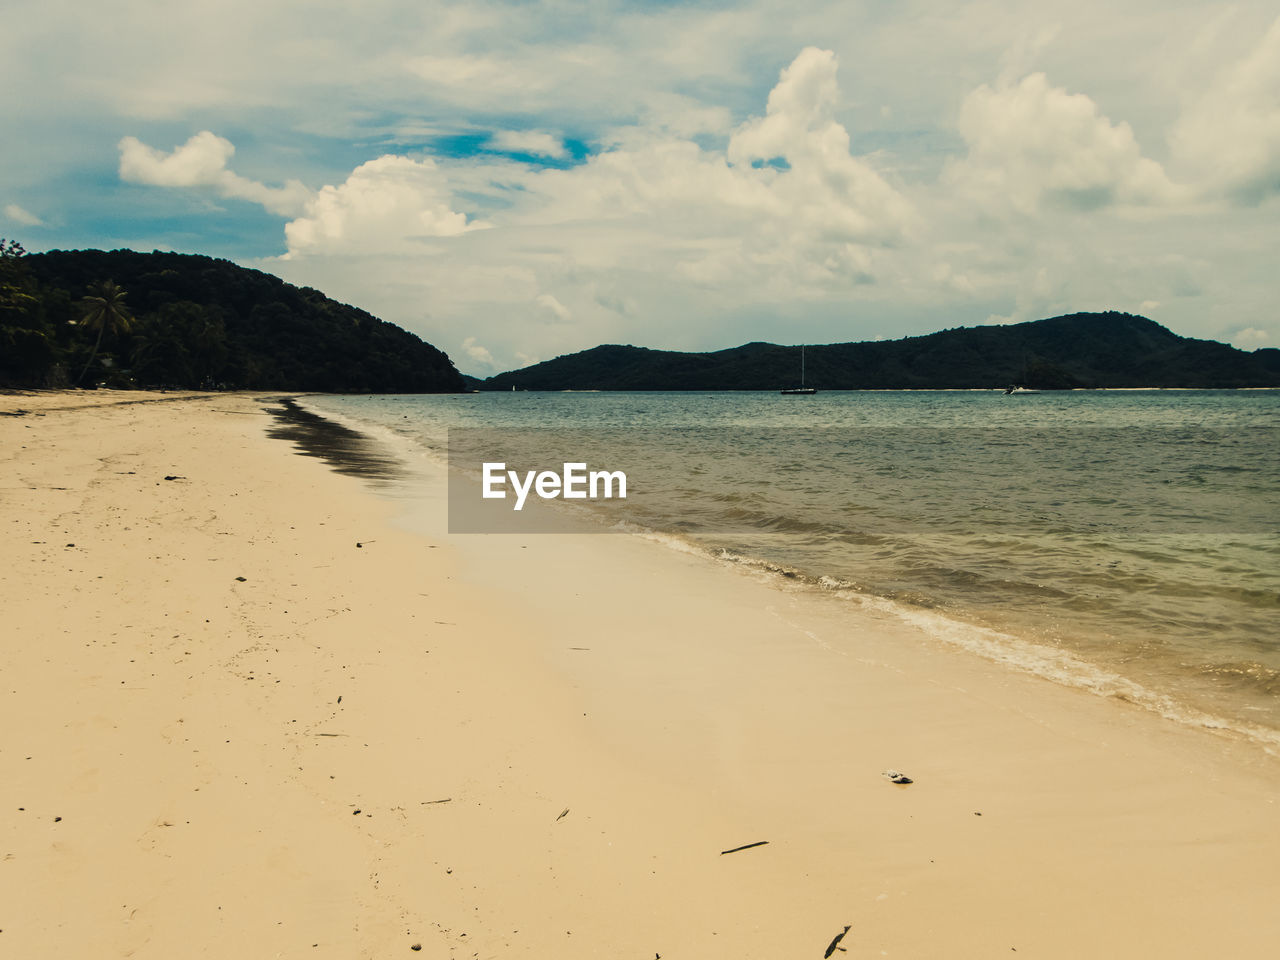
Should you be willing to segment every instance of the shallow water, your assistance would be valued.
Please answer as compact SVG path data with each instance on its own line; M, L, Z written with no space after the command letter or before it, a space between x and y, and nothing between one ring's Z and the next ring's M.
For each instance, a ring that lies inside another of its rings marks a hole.
M810 398L769 393L497 393L457 396L310 398L307 405L386 430L437 456L468 449L480 458L559 468L561 457L629 473L628 499L607 504L604 521L781 576L853 602L883 606L944 640L1058 680L1137 702L1182 722L1227 728L1280 747L1280 393L1271 391L1116 391L1004 396L996 391L827 392Z

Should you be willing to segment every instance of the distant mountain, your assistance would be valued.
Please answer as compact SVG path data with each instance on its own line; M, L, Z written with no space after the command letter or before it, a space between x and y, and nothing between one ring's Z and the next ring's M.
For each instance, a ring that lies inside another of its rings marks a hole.
M1115 312L1075 314L1011 325L958 328L897 340L809 346L805 348L805 382L820 389L995 388L1014 384L1037 389L1144 387L1224 388L1280 385L1280 350L1268 349L1248 353L1218 342L1185 338L1144 317ZM771 390L795 385L800 377L800 348L758 342L709 353L663 351L631 346L604 345L488 378L481 389L576 390Z
M4 256L0 280L0 384L31 386L73 386L84 369L83 385L102 381L114 386L268 389L331 392L456 392L464 389L462 377L444 353L407 331L311 289L295 287L274 276L210 257L157 252L82 250ZM97 353L92 352L97 331L85 327L81 299L108 279L125 291L124 304L133 319L128 330L105 330Z

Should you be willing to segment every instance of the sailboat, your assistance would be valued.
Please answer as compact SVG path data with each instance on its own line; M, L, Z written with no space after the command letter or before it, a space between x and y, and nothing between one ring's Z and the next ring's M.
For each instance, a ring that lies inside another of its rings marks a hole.
M785 388L779 392L783 395L811 395L816 394L816 387L808 387L804 385L804 345L801 345L801 375L800 386L795 387Z

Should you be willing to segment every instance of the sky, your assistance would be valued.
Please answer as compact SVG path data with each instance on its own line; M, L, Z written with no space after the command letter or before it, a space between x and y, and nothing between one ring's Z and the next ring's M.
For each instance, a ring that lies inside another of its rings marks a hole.
M869 340L1104 309L1143 314L1185 336L1221 340L1249 350L1280 344L1280 22L1274 2L1018 2L517 2L405 0L206 0L198 5L144 0L7 0L0 50L7 76L0 90L0 234L33 250L93 248L178 251L222 257L316 289L409 329L447 352L462 371L483 376L605 343L704 351L759 340L791 344Z

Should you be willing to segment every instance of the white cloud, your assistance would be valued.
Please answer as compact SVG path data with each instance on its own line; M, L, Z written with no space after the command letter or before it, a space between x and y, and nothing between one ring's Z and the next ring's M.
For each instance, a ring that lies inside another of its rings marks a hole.
M569 310L558 300L550 294L539 294L535 299L535 304L540 308L540 319L550 322L568 323L573 319Z
M494 133L490 139L491 147L501 151L527 154L561 160L569 155L563 140L548 133L537 131L504 130Z
M1169 136L1176 159L1195 174L1208 194L1226 194L1238 202L1257 205L1269 195L1280 193L1280 19L1275 20L1250 54L1222 71L1194 101Z
M358 167L341 187L323 187L302 216L285 227L289 254L360 255L419 250L423 238L457 236L478 226L492 226L507 238L499 255L529 266L540 317L563 324L600 311L621 315L596 297L590 286L610 272L640 264L701 288L727 284L743 300L753 291L778 300L807 299L874 278L875 258L868 248L899 242L913 217L909 202L877 172L868 159L851 155L848 131L832 118L838 99L835 55L809 47L781 74L762 117L738 126L723 153L681 137L663 123L615 128L611 147L568 169L535 169L501 160L448 164L388 155ZM469 221L453 201L456 195L501 195L506 207L491 214L492 223ZM493 137L498 142L550 149L564 144L543 133L514 132ZM573 304L537 291L566 274L569 287L587 286ZM682 129L718 122L713 115L690 118L687 102L665 101L678 113ZM485 292L515 305L520 289L488 283ZM637 303L633 291L623 290L609 302ZM781 170L764 162L784 158Z
M680 139L690 139L701 134L728 135L733 125L732 113L722 106L703 103L684 95L660 91L649 93L641 113L640 125L653 131Z
M491 368L495 368L495 363L491 353L488 349L477 343L475 337L466 337L462 343L462 351L472 362Z
M25 226L41 226L45 224L42 219L16 204L9 204L4 207L4 212L5 216L14 221Z
M194 135L184 144L167 153L152 148L131 136L124 137L118 144L120 154L119 175L123 181L167 187L213 187L224 197L248 200L260 204L273 213L287 216L301 213L311 194L298 180L289 180L283 188L273 188L237 175L226 167L235 150L234 144L206 130Z
M458 55L448 56L424 55L407 61L405 65L408 70L428 83L453 88L469 88L480 87L500 93L514 94L528 89L528 77L513 70L510 63L499 57L474 55Z
M1267 331L1252 327L1247 327L1230 335L1229 339L1232 344L1240 349L1249 351L1268 346L1270 338Z
M431 159L416 160L402 156L386 155L359 165L340 186L326 185L308 202L305 213L285 226L288 256L319 254L373 255L412 250L426 238L456 236L488 225L469 220L465 214L454 210L446 178Z
M402 70L412 92L471 122L481 113L491 116L558 117L567 115L600 127L642 115L655 97L687 95L707 82L742 81L753 71L752 64L793 54L797 44L782 30L769 37L767 54L758 48L762 23L772 20L785 29L794 26L797 10L771 1L731 4L728 10L697 4L637 4L623 0L602 0L589 4L487 2L486 0L447 5L449 12L466 11L451 33L441 32L436 22L438 12L416 33L394 45L398 55L387 59Z
M769 94L765 117L750 121L735 134L736 148L731 147L731 158L736 160L785 156L788 147L801 144L809 132L827 128L832 122L832 116L840 95L836 78L836 57L832 51L807 46L780 74L779 80Z
M831 51L808 47L783 72L769 96L765 116L748 121L732 135L727 156L734 165L766 164L780 159L788 165L784 172L762 166L773 195L804 231L829 240L877 243L896 239L906 230L912 216L908 202L864 159L851 155L849 133L833 116L839 100L836 57Z
M518 43L507 43L504 52L458 53L452 50L428 52L404 59L402 66L406 73L416 78L429 96L447 101L458 107L503 113L530 113L545 108L547 100L563 90L574 89L576 98L599 99L614 85L614 75L620 64L612 52L601 45L569 43L528 47Z
M963 100L957 126L968 147L968 155L947 165L943 180L950 186L997 208L1003 198L1024 215L1038 212L1046 201L1069 208L1088 210L1119 204L1167 204L1182 198L1186 193L1169 180L1160 164L1144 156L1127 122L1114 123L1101 113L1092 98L1051 86L1044 73L1033 73L1014 84L980 85Z
M226 164L235 151L233 143L208 131L204 131L191 137L186 143L167 154L150 148L133 137L125 137L120 142L120 176L127 181L162 186L214 185L219 183L227 173Z
M911 204L865 158L852 155L847 130L832 117L837 100L835 56L809 47L784 70L768 100L765 116L741 124L731 135L725 153L705 148L660 124L615 129L611 148L570 169L539 172L522 184L529 199L512 217L529 226L611 224L615 235L584 234L571 252L580 266L600 271L634 269L637 263L664 274L664 283L681 282L701 289L722 288L722 296L736 303L758 297L771 302L820 298L875 277L875 248L899 242L908 232L914 217Z

